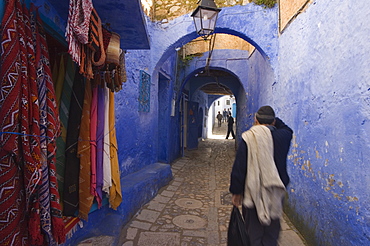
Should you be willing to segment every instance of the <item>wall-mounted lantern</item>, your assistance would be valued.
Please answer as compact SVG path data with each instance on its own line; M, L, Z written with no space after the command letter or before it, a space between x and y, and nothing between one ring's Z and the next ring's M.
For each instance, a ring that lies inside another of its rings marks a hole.
M214 1L212 0L199 0L198 3L199 4L195 11L191 15L193 18L197 33L205 39L207 39L213 32L214 31L218 15L218 14L221 10L222 9L218 9Z

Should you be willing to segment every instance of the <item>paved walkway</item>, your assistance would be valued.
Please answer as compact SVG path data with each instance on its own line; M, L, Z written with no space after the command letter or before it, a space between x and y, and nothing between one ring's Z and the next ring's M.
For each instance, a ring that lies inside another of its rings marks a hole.
M204 245L213 246L227 246L227 229L232 207L231 202L231 195L228 190L231 169L235 154L235 140L225 140L226 128L224 123L222 127L215 127L213 138L200 142L198 150L187 151L184 157L171 164L174 178L167 186L162 188L154 199L144 206L126 226L122 234L120 246L200 246ZM304 246L305 244L288 219L284 216L281 235L279 242L279 246ZM83 242L79 245L109 245L109 238L102 238Z

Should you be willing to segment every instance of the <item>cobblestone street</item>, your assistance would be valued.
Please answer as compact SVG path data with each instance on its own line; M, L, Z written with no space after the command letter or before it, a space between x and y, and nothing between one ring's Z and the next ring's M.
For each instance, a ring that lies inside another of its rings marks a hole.
M235 140L225 140L226 127L224 123L221 127L215 127L213 136L209 139L200 142L197 150L186 151L185 156L172 164L173 179L170 184L160 190L156 197L142 208L127 225L121 235L122 246L158 246L223 245L227 246L227 229L232 207L231 202L231 195L228 190L231 169L235 154ZM284 218L282 222L282 231L279 246L296 246L305 245L288 220ZM108 237L87 240L79 246L98 245L110 245Z

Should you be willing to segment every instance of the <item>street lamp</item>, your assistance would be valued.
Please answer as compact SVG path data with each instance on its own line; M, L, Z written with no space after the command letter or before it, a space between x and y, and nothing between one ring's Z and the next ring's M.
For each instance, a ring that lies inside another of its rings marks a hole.
M219 10L213 0L199 0L198 3L199 4L195 11L191 15L193 18L197 33L201 36L206 40L213 32L214 31L218 15L218 14L221 10L220 8Z

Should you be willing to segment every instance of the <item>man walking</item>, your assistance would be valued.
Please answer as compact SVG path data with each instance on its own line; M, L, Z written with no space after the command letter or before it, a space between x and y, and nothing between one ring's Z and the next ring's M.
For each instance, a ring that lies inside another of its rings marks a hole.
M233 129L234 120L231 114L230 114L227 121L228 125L228 129L226 137L227 140L231 132L233 139L235 139L235 135Z
M280 231L280 219L282 215L282 207L287 185L289 184L289 178L286 166L287 155L289 150L293 132L281 119L275 117L275 111L269 106L263 106L257 112L255 116L255 125L242 134L242 140L237 151L231 174L231 181L229 189L232 194L232 201L233 205L238 206L242 205L243 216L245 220L246 228L252 246L276 246Z
M223 115L223 122L227 122L228 114L226 110L226 108L224 108Z
M218 127L221 127L221 122L223 117L220 112L221 111L218 111L218 115L216 117L218 121Z

